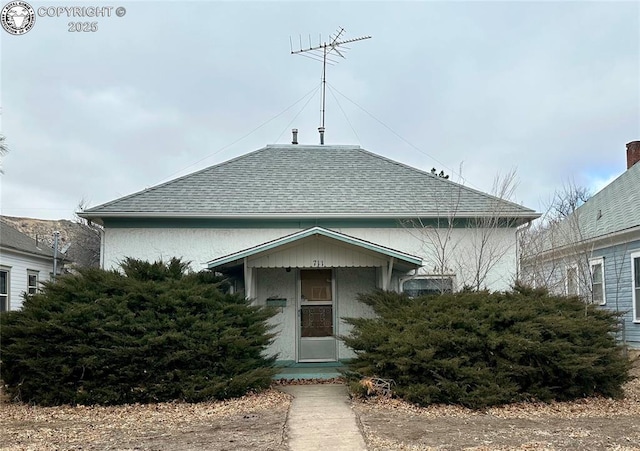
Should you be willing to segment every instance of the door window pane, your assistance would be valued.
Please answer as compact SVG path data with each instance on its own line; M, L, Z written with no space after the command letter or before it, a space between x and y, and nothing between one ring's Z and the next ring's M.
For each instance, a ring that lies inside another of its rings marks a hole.
M301 337L329 337L333 335L333 318L332 305L303 305L301 308Z
M331 301L332 281L332 275L331 270L302 270L300 274L301 282L301 289L302 299L306 301Z

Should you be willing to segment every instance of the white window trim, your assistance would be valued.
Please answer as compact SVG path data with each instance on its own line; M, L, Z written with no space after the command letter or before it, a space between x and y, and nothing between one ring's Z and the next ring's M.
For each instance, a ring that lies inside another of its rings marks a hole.
M547 285L543 279L542 274L538 271L533 270L535 271L532 277L531 283L534 288L542 288L547 286Z
M39 271L35 270L27 269L27 293L29 294L34 294L38 292L39 290ZM36 281L35 285L31 285L29 284L29 280L31 276L35 276L36 280ZM35 292L31 293L31 291L30 291L33 286Z
M598 258L593 258L589 260L590 270L592 303L593 301L593 284L594 276L593 269L594 271L594 266L600 264L601 266L602 290L602 301L597 304L602 305L600 306L606 305L606 292L605 269L605 261L604 257L596 257Z
M640 259L640 251L630 253L630 260L631 282L631 295L633 311L633 323L640 323L640 311L638 311L638 303L640 303L640 299L636 299L636 292L635 288L636 284L634 266L634 259Z
M6 295L7 299L7 306L6 311L10 311L11 309L11 267L1 266L0 271L5 272L7 273L7 277L6 286L7 291Z
M575 272L575 281L576 291L575 296L580 296L580 289L578 265L576 264L572 264L565 267L565 292L567 296L573 296L569 292L569 270L574 268Z

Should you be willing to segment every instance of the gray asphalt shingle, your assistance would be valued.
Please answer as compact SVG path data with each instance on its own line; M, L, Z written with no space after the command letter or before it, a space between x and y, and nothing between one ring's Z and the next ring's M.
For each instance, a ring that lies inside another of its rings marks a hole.
M271 145L259 150L171 181L87 210L82 215L89 217L112 216L171 216L190 215L220 217L249 216L281 216L310 215L343 217L410 216L436 217L455 211L458 217L482 215L500 210L501 216L533 218L538 216L534 211L514 203L501 201L489 195L377 155L356 146Z
M629 229L640 225L640 163L636 163L603 189L594 195L590 199L577 209L575 213L579 222L579 229L584 239L590 239Z
M40 256L53 258L54 252L46 243L38 243L30 237L7 224L3 221L0 221L0 245L5 248Z

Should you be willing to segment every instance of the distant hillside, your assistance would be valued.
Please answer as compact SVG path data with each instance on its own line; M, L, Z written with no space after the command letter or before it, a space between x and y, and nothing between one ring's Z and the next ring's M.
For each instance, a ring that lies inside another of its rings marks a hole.
M53 243L53 231L60 231L59 246L60 249L64 248L71 241L71 237L75 235L80 225L68 220L47 220L31 218L4 216L0 216L2 220L21 232L41 243L45 242L52 247Z
M1 220L23 233L31 237L40 243L47 243L48 246L53 247L53 232L60 232L58 243L59 250L65 253L66 257L78 266L99 266L100 246L100 232L98 226L90 226L68 220L50 220L5 216L0 216Z

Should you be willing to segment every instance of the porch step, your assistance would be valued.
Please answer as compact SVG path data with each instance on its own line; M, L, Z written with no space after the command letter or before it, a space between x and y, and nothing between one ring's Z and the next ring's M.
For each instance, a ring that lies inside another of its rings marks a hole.
M333 363L330 365L324 364L296 364L289 366L279 368L279 372L274 377L274 379L286 379L290 380L305 379L314 379L327 380L343 376L340 370L347 368L345 366L339 363Z

